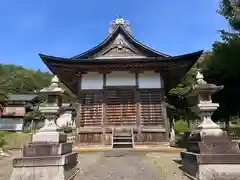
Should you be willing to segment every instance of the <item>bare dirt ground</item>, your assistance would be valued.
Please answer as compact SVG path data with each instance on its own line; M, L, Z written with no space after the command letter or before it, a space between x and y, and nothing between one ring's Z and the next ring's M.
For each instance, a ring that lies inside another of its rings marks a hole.
M12 154L8 157L0 157L0 180L9 180L11 176L12 170L12 159L16 157L19 157L21 155L20 152L21 151L11 151L10 154Z
M80 170L80 172L75 179L78 180L137 180L147 180L145 179L154 180L189 180L182 173L178 167L178 165L172 160L180 160L179 153L147 153L139 152L117 151L110 152L106 152L86 153L79 154L79 162L78 166ZM9 180L11 175L12 169L12 158L20 156L20 151L14 151L10 157L5 157L0 160L0 180Z

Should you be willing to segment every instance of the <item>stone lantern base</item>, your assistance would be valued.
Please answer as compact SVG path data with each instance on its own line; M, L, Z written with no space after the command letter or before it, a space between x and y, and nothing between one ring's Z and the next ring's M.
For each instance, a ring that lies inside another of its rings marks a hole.
M12 175L10 180L69 180L74 179L78 171L76 168L77 162L77 158L78 154L73 152L72 151L72 143L66 143L66 135L63 133L55 131L47 131L50 130L45 127L41 130L33 135L33 141L24 147L22 157L13 160L13 170Z
M226 135L220 136L206 136L202 137L199 141L189 141L188 147L186 152L181 152L182 163L182 167L185 172L192 176L201 180L212 180L214 176L220 176L220 174L225 174L226 180L233 176L240 177L240 170L239 172L240 165L240 152L239 148L238 143L234 142Z

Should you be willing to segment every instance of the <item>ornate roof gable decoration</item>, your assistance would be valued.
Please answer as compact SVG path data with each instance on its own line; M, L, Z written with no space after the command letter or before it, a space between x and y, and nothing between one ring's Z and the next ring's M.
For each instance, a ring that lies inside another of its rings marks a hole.
M119 34L110 46L103 51L98 54L97 54L96 58L107 57L117 57L132 56L136 56L140 54L142 54L136 50L138 49L136 49L129 44L124 37L120 34Z
M129 22L125 20L122 18L117 18L115 21L114 19L110 25L109 34L112 34L117 27L120 26L124 27L125 30L130 34L131 34L131 28Z

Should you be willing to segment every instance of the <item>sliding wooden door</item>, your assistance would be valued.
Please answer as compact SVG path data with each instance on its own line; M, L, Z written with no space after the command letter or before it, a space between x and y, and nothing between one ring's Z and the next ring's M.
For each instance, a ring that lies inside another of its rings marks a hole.
M119 126L132 125L136 124L136 112L137 114L136 107L135 92L136 92L134 88L119 88L115 87L113 88L106 88L104 92L104 94L106 101L106 125L112 125Z

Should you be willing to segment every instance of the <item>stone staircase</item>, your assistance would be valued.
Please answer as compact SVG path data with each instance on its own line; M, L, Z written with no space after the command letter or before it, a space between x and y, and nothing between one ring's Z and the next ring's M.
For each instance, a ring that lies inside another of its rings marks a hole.
M113 132L113 140L112 145L113 143L113 148L133 148L133 133L131 128L117 128L119 129L114 129Z

